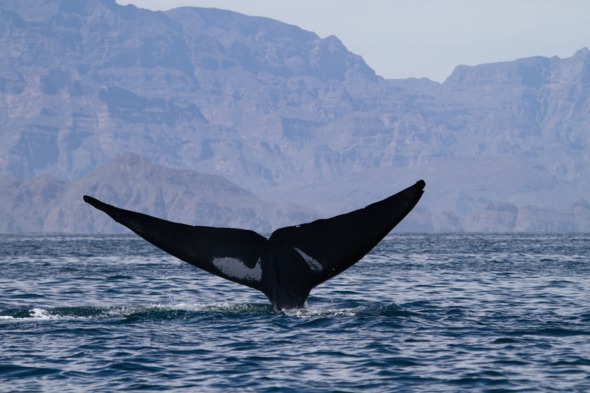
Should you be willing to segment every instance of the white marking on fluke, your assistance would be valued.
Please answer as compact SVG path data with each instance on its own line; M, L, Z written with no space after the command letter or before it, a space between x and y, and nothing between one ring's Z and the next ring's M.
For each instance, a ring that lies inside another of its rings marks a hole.
M294 250L298 252L304 260L307 263L311 270L316 271L320 271L324 268L323 267L318 261L304 252L298 248L294 247Z
M262 277L262 270L260 257L253 268L248 268L243 261L237 258L227 257L213 258L213 265L216 267L222 272L228 276L236 279L250 281L260 281Z

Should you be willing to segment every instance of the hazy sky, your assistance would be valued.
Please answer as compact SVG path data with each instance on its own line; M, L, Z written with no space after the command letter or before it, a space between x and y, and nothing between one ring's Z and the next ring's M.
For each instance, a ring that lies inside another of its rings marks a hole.
M240 12L248 15L269 17L313 31L321 37L336 35L350 51L360 55L380 75L387 78L425 77L442 82L458 64L473 65L501 61L508 61L535 55L569 57L582 47L590 47L590 1L582 0L364 0L116 0L121 4L132 3L139 7L155 10L165 10L182 6L212 7Z

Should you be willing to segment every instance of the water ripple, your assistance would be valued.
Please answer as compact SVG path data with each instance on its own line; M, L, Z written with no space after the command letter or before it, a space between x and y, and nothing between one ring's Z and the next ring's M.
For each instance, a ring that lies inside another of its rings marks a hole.
M0 342L0 386L10 386L13 391L108 391L133 390L297 392L302 391L522 391L590 391L590 307L587 302L590 285L590 235L398 235L387 238L364 260L339 277L316 288L308 300L309 308L276 313L263 295L199 271L130 236L0 236Z

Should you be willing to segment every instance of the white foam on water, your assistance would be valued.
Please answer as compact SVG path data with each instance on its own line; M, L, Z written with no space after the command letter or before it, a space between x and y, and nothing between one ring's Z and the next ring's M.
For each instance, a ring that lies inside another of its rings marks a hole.
M30 318L33 319L47 320L56 319L60 319L61 317L53 314L47 310L39 308L33 308L30 312Z
M353 317L358 315L363 312L367 308L363 307L356 307L352 308L344 308L340 309L334 308L329 308L325 309L321 308L303 308L299 309L283 310L284 314L291 317L310 318L321 317L342 316Z
M234 312L257 311L267 311L271 308L270 304L231 303L226 302L214 303L190 303L182 302L184 303L166 304L153 304L149 307L152 309L168 311L180 311L203 312Z
M34 308L28 311L28 316L22 316L24 317L16 316L0 316L0 320L21 321L42 320L51 320L62 319L65 317L53 313L45 309L39 308Z

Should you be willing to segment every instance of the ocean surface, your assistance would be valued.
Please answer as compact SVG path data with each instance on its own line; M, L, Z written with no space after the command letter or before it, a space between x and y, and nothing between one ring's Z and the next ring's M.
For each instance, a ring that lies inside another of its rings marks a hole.
M261 293L212 276L166 254L133 235L97 236L0 235L0 391L62 392L153 391L198 392L244 391L249 392L449 392L468 391L495 392L590 391L590 235L390 235L357 265L311 291L307 309L276 313Z

